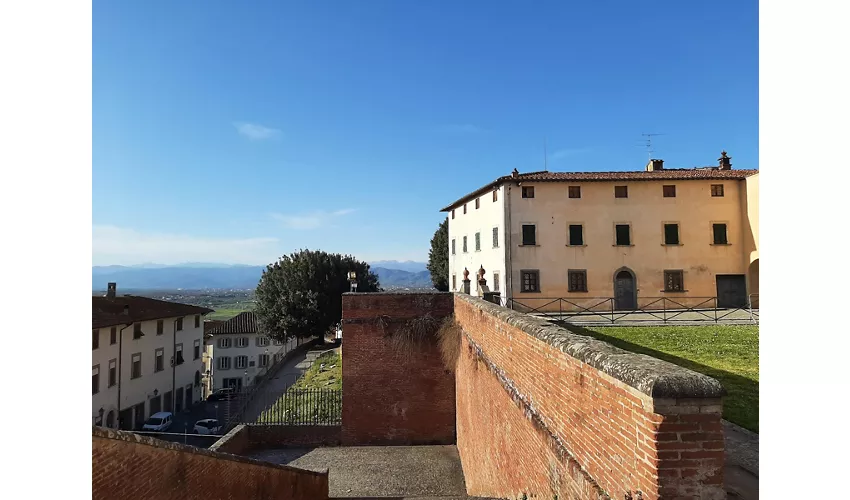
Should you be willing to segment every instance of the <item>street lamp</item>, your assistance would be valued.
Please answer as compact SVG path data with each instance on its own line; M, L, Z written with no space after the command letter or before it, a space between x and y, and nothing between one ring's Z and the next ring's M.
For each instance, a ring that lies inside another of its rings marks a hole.
M349 271L348 275L348 279L351 285L351 289L349 290L353 293L356 292L357 286L357 279L356 272L354 271Z

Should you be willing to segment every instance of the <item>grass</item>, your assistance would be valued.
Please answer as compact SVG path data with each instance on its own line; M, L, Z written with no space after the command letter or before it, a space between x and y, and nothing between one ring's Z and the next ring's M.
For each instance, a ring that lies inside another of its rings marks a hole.
M235 309L237 308L219 308L205 317L206 319L213 320L226 320L231 318L237 315L242 312L246 312L244 308Z
M341 418L341 398L337 395L325 393L320 396L316 394L305 394L306 390L342 390L342 361L339 353L334 351L318 357L311 366L283 395L261 414L258 419L258 423L283 423L290 424L315 422L320 423L339 422Z
M626 350L652 356L707 375L719 380L727 390L728 395L724 400L723 418L758 434L759 428L759 330L757 326L719 325L703 326L603 327L590 328L564 325L575 333L589 335Z

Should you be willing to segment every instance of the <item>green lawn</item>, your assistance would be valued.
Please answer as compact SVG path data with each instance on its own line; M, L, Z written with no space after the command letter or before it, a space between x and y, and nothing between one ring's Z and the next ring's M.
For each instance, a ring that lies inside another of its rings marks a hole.
M587 334L626 350L652 356L710 376L720 381L729 393L724 400L723 418L755 432L759 431L758 401L759 397L759 326L715 325L705 326L583 327L564 325L578 334Z
M248 309L242 308L218 308L212 313L209 314L204 318L212 320L226 320L231 318L237 315L242 312L244 312Z
M326 423L330 421L339 421L341 417L341 400L339 392L342 388L341 355L335 351L323 355L316 359L310 368L274 403L263 412L258 419L258 423L285 423L294 424L315 421L319 423ZM329 390L338 391L333 394Z

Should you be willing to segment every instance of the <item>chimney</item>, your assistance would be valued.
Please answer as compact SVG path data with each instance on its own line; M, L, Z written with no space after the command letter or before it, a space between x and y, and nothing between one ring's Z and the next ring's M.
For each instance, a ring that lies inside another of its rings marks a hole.
M731 157L728 156L726 151L722 151L721 156L718 160L719 162L719 170L731 170L732 168L731 161Z
M511 174L512 179L513 178L517 178L519 175L518 169L514 168Z
M663 170L663 160L659 159L650 159L647 165L646 166L646 171L656 171Z
M114 299L116 296L116 290L117 284L114 282L109 282L108 285L107 294L107 298Z

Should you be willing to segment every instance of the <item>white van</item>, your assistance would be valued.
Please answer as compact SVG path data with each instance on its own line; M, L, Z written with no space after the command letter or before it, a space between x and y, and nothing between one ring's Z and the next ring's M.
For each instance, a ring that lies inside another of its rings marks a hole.
M158 412L151 416L145 423L142 428L143 431L152 431L165 432L171 425L173 420L173 416L171 412Z

